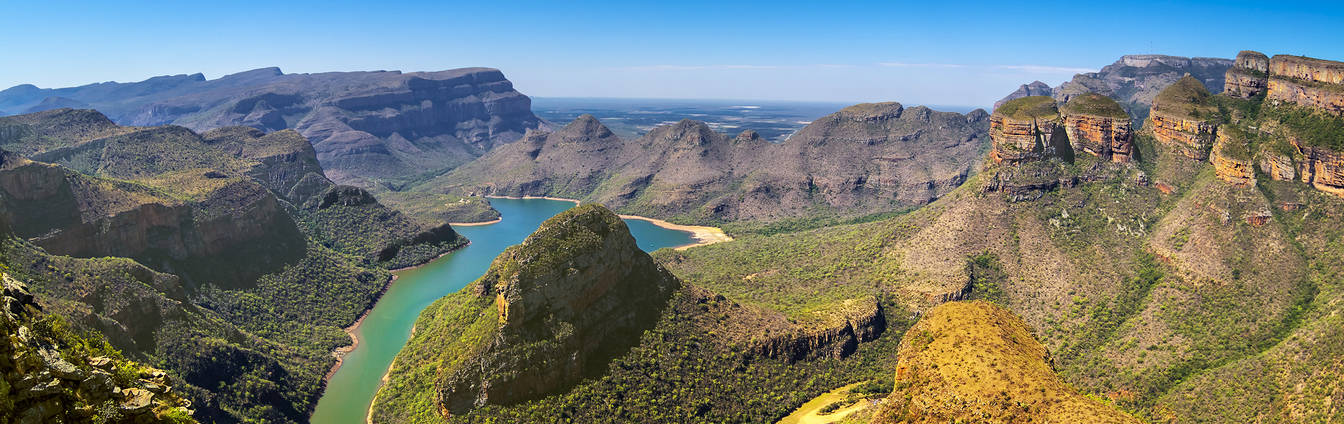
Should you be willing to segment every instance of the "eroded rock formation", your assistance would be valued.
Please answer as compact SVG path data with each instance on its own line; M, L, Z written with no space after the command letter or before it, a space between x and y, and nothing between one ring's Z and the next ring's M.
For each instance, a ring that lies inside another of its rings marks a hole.
M1229 127L1218 132L1216 140L1211 152L1210 161L1214 167L1216 175L1221 179L1235 186L1244 187L1255 185L1255 178L1253 158L1250 153L1248 142L1245 135L1238 130Z
M1216 136L1217 126L1213 121L1213 109L1206 104L1210 94L1200 82L1192 78L1186 77L1167 87L1156 97L1145 128L1151 130L1155 139L1172 147L1188 157L1197 160L1206 160Z
M886 320L880 303L871 298L848 300L831 312L832 318L811 328L795 328L788 332L772 336L762 341L757 342L750 347L755 354L771 358L782 359L791 362L822 357L844 358L853 353L859 344L875 339L886 329Z
M509 248L497 258L484 276L468 288L481 308L470 328L460 330L482 336L463 339L443 348L457 354L443 363L437 385L437 399L446 413L459 413L487 404L512 404L561 391L588 377L604 371L609 360L637 343L643 331L653 326L670 296L681 282L637 247L624 222L616 215L600 205L590 204L573 208L548 220L522 244Z
M1075 96L1066 103L1062 109L1064 127L1075 150L1087 152L1099 157L1121 163L1130 162L1134 155L1131 125L1129 115L1111 98L1095 93L1088 93Z
M1046 96L1031 96L1011 100L996 108L990 119L990 137L993 143L992 160L997 163L1016 163L1027 160L1037 159L1054 153L1049 138L1062 122L1054 99Z
M1253 51L1241 51L1238 55L1233 66L1226 72L1225 79L1224 92L1231 96L1248 99L1265 92L1268 85L1269 58L1262 53Z

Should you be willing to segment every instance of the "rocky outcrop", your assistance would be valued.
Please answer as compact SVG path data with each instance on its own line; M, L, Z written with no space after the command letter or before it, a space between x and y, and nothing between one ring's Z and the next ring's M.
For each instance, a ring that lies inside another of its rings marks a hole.
M1005 103L1012 100L1025 97L1038 96L1052 97L1053 93L1053 89L1047 84L1040 81L1034 81L1031 83L1022 85L1016 90L993 104L993 108L997 110Z
M1122 163L1133 161L1134 152L1131 125L1128 114L1111 98L1094 93L1088 93L1075 96L1062 108L1063 125L1075 150L1087 152L1099 157Z
M1229 127L1219 131L1211 153L1210 160L1219 178L1235 186L1242 187L1247 187L1255 184L1254 162L1249 150L1248 140L1240 130Z
M1283 101L1314 108L1339 116L1344 116L1344 62L1340 62L1288 55L1275 55L1269 62L1269 77L1266 99L1274 101Z
M1257 165L1261 172L1273 180L1286 181L1297 181L1297 166L1293 157L1298 154L1297 149L1281 139L1273 142L1262 144L1259 152Z
M198 130L241 125L268 131L295 129L310 139L328 175L339 182L362 182L366 178L398 177L457 166L499 145L519 139L525 131L543 124L530 110L530 99L517 91L498 69L468 68L436 72L338 72L315 74L285 74L274 68L264 68L206 81L200 74L156 78L136 83L106 83L48 90L24 85L0 92L0 105L6 110L23 110L53 95L94 107L124 125L150 125L175 124Z
M189 402L175 394L171 380L164 372L120 359L104 356L89 357L87 347L77 348L73 345L99 341L86 341L44 318L40 308L25 285L0 271L0 335L0 380L0 422L12 423L89 422L126 423L193 422Z
M1241 51L1238 55L1233 66L1226 72L1225 79L1224 92L1230 96L1248 99L1267 91L1268 79L1269 58L1262 53L1253 51Z
M1299 165L1298 174L1302 182L1308 183L1319 190L1339 196L1344 196L1344 153L1325 148L1295 144L1303 158Z
M1185 77L1164 89L1155 99L1145 129L1151 130L1156 141L1166 144L1190 158L1198 160L1206 160L1217 134L1217 125L1212 121L1216 109L1208 104L1210 95L1203 85L1193 78Z
M548 220L521 244L508 249L495 260L486 274L466 289L481 308L470 328L445 329L481 335L462 339L440 349L454 354L444 360L436 387L441 409L450 414L461 413L486 404L507 405L560 392L586 378L604 371L609 360L637 343L641 334L655 324L672 293L681 285L678 280L638 248L622 219L600 205L590 204L573 208ZM420 327L416 331L440 331ZM429 325L449 325L437 321Z
M151 191L129 184L112 182L84 176L54 165L30 161L0 169L0 208L18 236L26 238L54 254L81 257L117 256L134 258L159 269L179 273L192 282L215 281L231 287L242 284L303 256L306 244L296 225L271 194L259 185L246 179L228 178L209 182L212 186L194 200L187 201L157 196ZM206 175L195 175L194 181L209 180Z
M1032 96L1011 100L996 108L990 119L990 128L989 135L994 147L990 156L995 163L1006 162L1012 164L1028 160L1039 159L1054 153L1049 138L1062 122L1054 99L1044 96Z
M762 341L754 342L749 349L756 355L793 362L824 357L840 359L847 357L857 349L858 344L876 339L886 328L886 319L881 305L873 298L847 300L830 312L832 316L828 321L809 328L796 328L783 334L774 335Z

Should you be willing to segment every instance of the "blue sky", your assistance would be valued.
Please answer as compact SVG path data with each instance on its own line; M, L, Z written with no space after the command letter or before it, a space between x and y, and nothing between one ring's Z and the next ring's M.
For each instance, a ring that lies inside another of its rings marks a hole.
M138 81L155 75L203 72L208 78L259 67L278 66L287 73L357 70L438 70L469 65L501 68L521 92L535 96L760 99L852 102L894 100L910 104L987 105L1020 85L1037 79L1055 85L1082 71L1099 69L1124 54L1159 53L1186 56L1232 57L1242 48L1344 60L1344 2L1146 2L1040 1L1023 4L966 1L884 2L771 1L753 2L681 1L514 2L479 0L468 2L406 1L356 2L84 2L0 0L0 88L29 82L47 88L107 81Z

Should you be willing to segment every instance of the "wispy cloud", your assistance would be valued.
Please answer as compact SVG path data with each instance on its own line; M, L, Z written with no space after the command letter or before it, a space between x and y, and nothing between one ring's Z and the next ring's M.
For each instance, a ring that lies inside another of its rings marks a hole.
M622 67L617 69L634 70L668 70L672 71L705 70L748 70L771 69L779 69L784 67L777 65L757 65L735 64L689 65L658 64L660 65L651 65Z

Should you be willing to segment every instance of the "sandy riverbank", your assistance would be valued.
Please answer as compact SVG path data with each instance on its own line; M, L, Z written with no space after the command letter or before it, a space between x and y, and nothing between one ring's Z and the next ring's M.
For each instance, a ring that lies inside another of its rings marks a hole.
M722 242L733 241L732 237L728 235L719 228L715 227L674 224L663 220L633 215L618 215L624 219L633 219L645 221L653 224L659 227L672 230L690 232L697 242L674 247L675 250L684 250L693 247L707 245Z
M471 241L462 245L421 264L412 266L389 270L393 274L380 290L373 303L363 310L355 322L343 329L352 341L351 345L336 348L331 354L335 357L336 362L323 378L323 385L327 384L342 365L346 354L356 349L360 341L357 334L361 324L370 313L379 300L385 295L392 285L399 277L396 273L425 266L437 259L466 247Z
M482 196L488 198L517 199L539 199L570 202L578 206L581 202L579 200L573 199L563 198L544 196L498 196L493 195L489 196Z
M454 227L463 226L481 226L493 224L497 223L502 221L502 218L497 218L491 221L473 222L460 223L458 222L450 222L449 225Z

